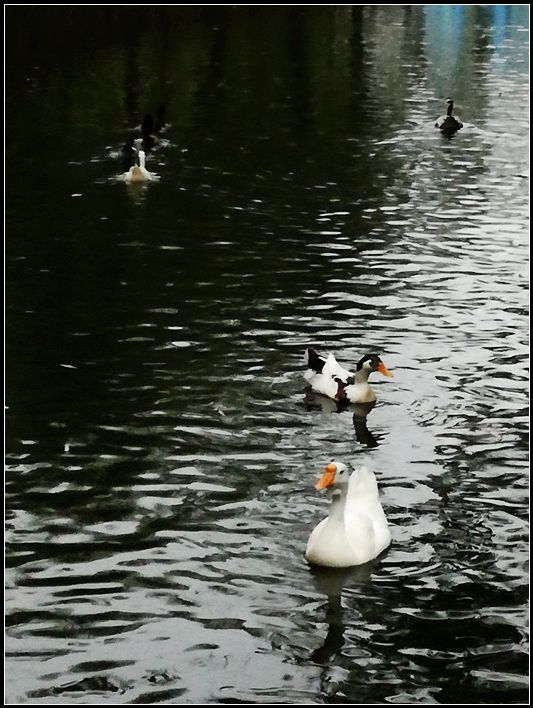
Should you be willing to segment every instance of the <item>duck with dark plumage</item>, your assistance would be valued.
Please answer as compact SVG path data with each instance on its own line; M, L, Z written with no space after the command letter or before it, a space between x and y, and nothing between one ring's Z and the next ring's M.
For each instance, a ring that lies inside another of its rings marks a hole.
M452 115L454 104L454 100L448 97L447 102L448 106L446 115L439 117L435 123L435 127L440 129L443 134L451 135L461 129L464 125L457 118Z
M142 146L145 151L149 152L157 146L159 142L158 138L154 134L154 120L151 114L146 114L143 119L141 126L142 138Z

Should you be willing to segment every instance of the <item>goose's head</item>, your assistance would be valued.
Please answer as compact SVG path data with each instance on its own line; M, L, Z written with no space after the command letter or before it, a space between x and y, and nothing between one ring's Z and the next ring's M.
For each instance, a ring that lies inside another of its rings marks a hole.
M320 490L326 488L347 486L350 477L350 473L346 464L341 462L333 461L326 466L320 479L315 484L315 489Z
M319 490L326 489L332 497L340 495L355 495L359 497L374 497L378 494L376 477L367 467L363 466L351 471L345 463L334 461L327 465L321 477L315 484L315 489Z
M375 354L367 354L359 360L356 366L356 371L364 371L368 375L373 372L376 371L388 377L392 377L393 375L386 367L380 358L380 357Z
M446 102L448 106L447 111L447 115L451 115L453 110L454 104L454 103L453 99L447 97Z

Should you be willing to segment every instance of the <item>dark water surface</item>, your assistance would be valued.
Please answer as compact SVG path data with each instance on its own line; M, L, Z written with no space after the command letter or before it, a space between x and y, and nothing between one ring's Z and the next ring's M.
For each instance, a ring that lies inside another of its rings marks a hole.
M528 6L373 6L228 8L10 7L7 11L6 217L7 231L7 546L7 700L13 703L527 703L528 588ZM312 483L330 458L368 465L377 474L394 544L378 562L342 573L312 572L302 558L308 534L328 508ZM302 352L310 343L352 367L364 352L379 351L395 379L374 378L379 402L366 419L305 396ZM146 163L160 181L126 187L117 153L129 132L159 103L166 104L168 127ZM465 128L448 140L432 127L451 95Z

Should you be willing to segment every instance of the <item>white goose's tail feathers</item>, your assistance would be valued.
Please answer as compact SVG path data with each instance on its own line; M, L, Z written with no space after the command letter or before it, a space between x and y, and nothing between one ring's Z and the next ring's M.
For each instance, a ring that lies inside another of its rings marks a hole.
M320 375L333 380L340 379L345 384L353 374L339 365L333 354L329 353L327 357L318 354L313 348L310 347L305 350L304 360L308 368L308 370L306 378L316 375Z
M341 366L337 361L333 354L330 353L327 358L324 365L323 369L323 373L336 379L340 379L342 382L346 383L349 378L353 376L351 372Z
M360 499L368 499L368 497L378 499L379 495L377 481L375 474L364 465L355 468L350 479L349 492L350 496Z

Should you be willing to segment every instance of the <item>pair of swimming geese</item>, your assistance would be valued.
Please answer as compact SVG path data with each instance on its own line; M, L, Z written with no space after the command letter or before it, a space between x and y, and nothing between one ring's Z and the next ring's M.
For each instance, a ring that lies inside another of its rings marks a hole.
M165 129L166 121L166 109L163 104L159 104L156 110L156 116L155 121L151 114L146 114L141 124L141 131L142 137L135 139L131 135L127 140L122 150L123 158L129 168L123 175L124 182L142 182L157 179L157 175L148 171L145 166L146 160L146 151L150 152L154 148L160 143L157 134Z
M313 565L342 568L364 564L374 559L391 544L391 536L386 517L380 502L377 481L374 473L363 467L355 470L350 474L347 465L341 462L333 461L327 465L321 477L314 486L318 490L326 489L331 501L329 515L314 528L307 542L305 557ZM323 357L311 348L307 348L305 356L307 367L304 377L314 391L335 400L356 403L372 403L377 399L368 382L370 374L378 372L388 377L393 376L377 354L367 354L358 361L355 372L350 372L339 365L333 354Z

